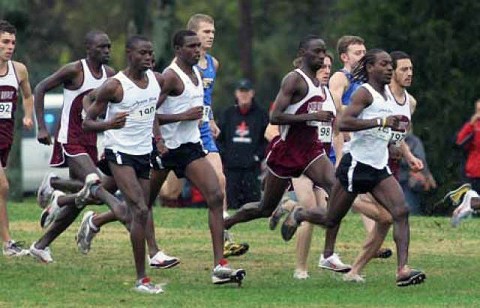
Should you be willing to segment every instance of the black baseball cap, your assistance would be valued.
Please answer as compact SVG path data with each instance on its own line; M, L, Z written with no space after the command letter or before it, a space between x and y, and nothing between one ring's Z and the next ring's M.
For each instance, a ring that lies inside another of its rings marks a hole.
M252 90L253 88L253 86L250 80L245 78L238 80L236 87L237 90Z

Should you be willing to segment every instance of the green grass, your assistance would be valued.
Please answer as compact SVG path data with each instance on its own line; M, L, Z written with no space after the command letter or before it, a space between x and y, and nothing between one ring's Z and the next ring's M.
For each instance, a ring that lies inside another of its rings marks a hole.
M236 226L232 230L237 240L249 242L251 248L247 255L231 259L232 266L246 268L247 276L241 289L234 285L215 286L211 284L210 273L212 266L211 244L207 224L207 213L205 209L172 209L156 207L155 212L157 238L167 253L180 257L182 262L178 267L167 270L147 270L155 283L165 283L165 293L160 295L144 295L132 291L135 275L128 234L119 223L114 223L104 227L94 241L90 254L86 256L78 254L74 239L79 220L50 246L55 262L49 265L41 264L30 257L20 258L10 258L0 257L0 307L30 307L41 306L64 307L90 306L117 307L144 307L151 306L174 307L225 307L229 306L262 307L323 307L336 305L340 307L372 307L411 306L424 307L453 306L479 306L478 293L480 278L476 274L479 267L480 243L477 219L466 221L457 229L452 229L447 218L431 217L411 217L411 228L410 264L426 271L428 278L423 285L399 289L395 284L396 258L372 261L366 268L366 284L344 283L340 275L317 269L318 258L323 242L323 229L316 228L309 260L310 280L298 281L293 279L295 241L284 243L278 231L269 231L266 219ZM38 224L39 209L32 200L21 204L9 203L11 233L15 239L24 240L29 244L40 236L42 232ZM359 216L350 213L342 225L337 246L343 260L350 262L354 259L364 238L364 232ZM390 234L385 246L394 247ZM93 210L105 210L104 206Z

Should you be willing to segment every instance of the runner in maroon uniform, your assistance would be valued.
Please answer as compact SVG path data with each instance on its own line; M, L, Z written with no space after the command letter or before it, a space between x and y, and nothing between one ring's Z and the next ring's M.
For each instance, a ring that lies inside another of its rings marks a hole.
M24 107L24 113L23 124L25 128L31 129L33 125L32 117L33 101L30 85L28 78L28 72L24 64L11 60L13 55L16 43L16 28L5 20L0 20L0 237L2 241L3 254L7 256L20 256L25 255L26 250L24 250L10 237L8 216L6 207L7 203L9 188L9 184L4 170L7 165L7 161L13 140L14 128L14 117L17 107L18 93L19 87L21 91Z

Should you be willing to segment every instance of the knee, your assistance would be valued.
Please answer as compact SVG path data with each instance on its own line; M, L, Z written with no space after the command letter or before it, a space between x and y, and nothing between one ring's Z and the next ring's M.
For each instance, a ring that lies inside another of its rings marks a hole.
M381 225L385 226L389 226L392 225L393 221L393 216L388 213L382 213L384 214L380 214L376 222ZM408 209L407 210L408 212Z
M223 205L224 193L219 189L212 191L207 194L206 199L209 207L222 207Z
M396 206L392 212L392 217L393 221L397 221L402 220L408 218L409 214L409 210L406 204L401 204L403 205Z

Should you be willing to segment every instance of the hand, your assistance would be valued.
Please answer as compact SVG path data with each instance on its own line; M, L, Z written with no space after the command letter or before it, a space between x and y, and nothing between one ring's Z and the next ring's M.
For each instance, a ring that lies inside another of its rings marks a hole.
M169 151L165 144L163 139L158 139L156 142L157 151L158 151L160 157L164 155Z
M37 137L38 142L45 145L51 145L52 143L51 138L46 128L43 128L38 130Z
M33 128L33 122L32 118L24 117L23 120L23 124L24 128L28 129L29 130Z
M189 109L183 113L184 117L184 120L188 121L193 120L198 120L202 118L203 114L203 106L197 106Z
M221 131L214 120L210 120L209 122L211 133L212 131L212 135L215 139L219 136Z
M411 170L414 172L416 172L420 171L424 169L424 166L423 161L417 158L412 155L412 156L407 158L407 161Z
M473 124L478 120L480 119L480 113L475 113L471 118L470 123Z
M120 113L116 113L113 118L109 121L109 125L110 129L119 129L125 126L127 115L128 117L128 113L126 112L118 112Z
M333 118L333 112L331 111L317 111L309 114L312 115L312 119L310 119L314 121L325 122L331 122Z

